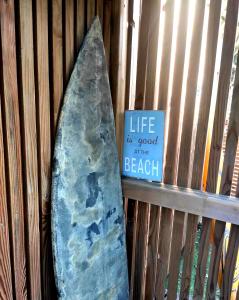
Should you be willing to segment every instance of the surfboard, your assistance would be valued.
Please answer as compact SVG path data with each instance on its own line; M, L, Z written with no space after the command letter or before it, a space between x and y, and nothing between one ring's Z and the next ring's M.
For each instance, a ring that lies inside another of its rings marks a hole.
M54 152L52 182L52 237L55 277L59 299L76 300L111 299L124 300L128 299L128 279L124 219L120 176L111 97L100 22L96 17L84 41L68 84L58 125Z

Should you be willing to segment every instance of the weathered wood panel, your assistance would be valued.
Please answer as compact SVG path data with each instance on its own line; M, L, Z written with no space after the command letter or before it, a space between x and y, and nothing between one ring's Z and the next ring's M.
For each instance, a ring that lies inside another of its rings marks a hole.
M19 8L20 24L19 28L21 61L20 72L21 97L22 117L21 121L24 122L22 135L23 139L23 155L24 193L26 204L27 233L27 248L28 280L30 297L37 300L41 298L41 274L40 251L39 213L38 173L37 150L36 112L35 99L35 84L33 42L33 33L32 2L29 0L19 2Z
M62 24L63 22L62 13L63 13L62 9L63 5L61 0L56 0L51 2L51 38L50 36L51 42L50 54L51 62L50 60L51 72L51 82L52 96L51 98L53 110L53 129L54 127L53 134L55 131L59 115L59 108L60 110L63 94L63 28Z
M3 81L1 87L1 104L4 104L4 114L6 133L4 141L3 141L7 150L7 155L5 163L8 169L8 191L10 211L10 228L11 246L12 248L11 253L13 272L13 295L15 295L17 299L26 299L27 295L26 276L26 261L25 244L23 196L22 177L21 137L20 136L19 103L17 80L16 44L15 31L15 9L13 1L0 1L1 41L1 67L2 79ZM1 150L0 154L3 161L4 159L3 152Z
M4 150L3 142L2 119L2 111L0 105L0 154L1 152L0 159L0 200L1 198L0 207L0 237L1 235L0 244L0 253L1 257L0 274L0 283L1 281L0 290L0 299L13 299L12 286L12 281L11 262L10 253L9 230L8 218L7 201L6 186L5 169L4 154L3 156ZM1 102L1 96L0 99Z
M48 38L48 1L44 0L42 1L37 1L34 7L34 17L36 21L36 26L34 27L35 45L35 73L36 95L37 123L38 145L38 156L39 178L40 221L41 247L41 261L42 283L42 298L47 299L49 298L54 299L56 292L53 284L54 280L51 241L51 225L50 212L51 204L50 200L51 162L51 135L50 112L50 99L49 76L49 61L48 57L49 53Z

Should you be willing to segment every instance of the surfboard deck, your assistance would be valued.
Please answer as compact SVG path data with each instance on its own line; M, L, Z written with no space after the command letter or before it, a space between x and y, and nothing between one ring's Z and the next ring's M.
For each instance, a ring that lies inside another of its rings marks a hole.
M52 186L52 236L55 276L59 299L76 300L111 299L124 300L128 299L128 279L124 222L120 176L111 97L100 22L96 17L86 37L79 54L67 88L59 121L54 152Z

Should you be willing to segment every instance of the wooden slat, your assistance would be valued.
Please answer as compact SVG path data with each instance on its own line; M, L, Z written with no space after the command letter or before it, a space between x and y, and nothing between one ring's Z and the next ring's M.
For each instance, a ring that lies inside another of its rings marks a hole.
M235 78L234 83L234 87L232 99L231 110L230 114L225 152L223 169L221 183L220 192L225 195L230 195L233 172L234 163L236 156L239 132L239 103L238 99L239 77L239 56L237 62L237 66ZM230 235L229 243L226 258L223 276L223 280L221 292L221 297L228 299L230 298L233 280L234 272L238 251L238 245L239 241L238 239L239 231L238 226L232 224Z
M67 84L70 77L74 62L74 0L66 0L64 9L65 15L65 23L64 30L65 28L64 37L65 37L64 44L64 86L66 87Z
M177 178L177 185L186 187L188 186L189 168L189 161L191 146L193 127L195 102L196 98L197 84L202 35L205 6L205 1L197 1L195 9L195 19L194 19L190 54L189 61L189 65L187 81L186 94L181 140L178 171ZM175 211L174 220L172 240L172 256L170 260L169 279L168 298L172 299L176 298L178 277L182 243L184 223L185 215L180 212ZM184 264L184 274L182 278L182 287L180 293L180 297L184 299L188 298L189 289L187 285L190 280L190 276L191 272L187 272L187 264ZM193 240L191 239L187 242L192 256L193 245L192 244ZM190 230L196 226L194 221L191 228L190 226ZM192 220L189 217L189 222Z
M148 1L142 1L142 7L140 19L139 39L138 50L137 70L136 85L135 107L135 109L142 109L143 106L145 101L145 94L146 88L145 84L146 82L147 62L147 45L149 29L150 20L150 5L146 2Z
M149 228L150 206L144 203L140 202L138 204L137 220L136 235L135 255L134 268L134 274L133 299L145 299L145 294L146 274L146 266L148 246L148 242L147 238Z
M51 61L52 77L51 81L52 85L52 96L53 108L54 130L56 127L59 115L59 112L61 105L63 94L63 43L62 10L62 0L56 0L51 2L52 18L52 22L51 26L52 30L51 35L52 44L51 51Z
M95 0L87 0L87 29L88 31L92 23L95 16Z
M187 299L189 295L190 286L191 280L191 275L193 263L194 255L194 248L197 231L198 219L198 217L194 215L190 214L188 214L187 223L186 239L185 241L183 259L183 269L181 282L180 299Z
M221 61L219 77L217 97L216 107L214 119L213 130L210 153L209 165L207 181L207 191L216 192L216 188L220 158L226 112L227 106L230 81L234 47L237 24L239 0L228 0L224 34ZM210 299L214 299L216 291L218 278L219 266L221 255L224 236L225 224L217 221L215 226L214 241L215 247L212 248L212 251L210 263L211 273L209 273L207 294ZM237 145L231 146L227 140L226 151L231 151L232 147L236 149ZM228 160L224 162L223 172L228 169Z
M130 88L132 84L131 75L131 71L132 65L131 67L132 60L132 56L136 54L134 53L132 53L133 33L134 27L134 5L135 1L133 0L129 0L128 15L128 31L127 50L127 55L126 74L126 78L125 97L125 108L126 110L130 109L130 102L133 101L134 103L135 99L129 99L130 95Z
M158 49L158 40L159 30L160 16L160 12L161 0L152 0L148 1L147 5L150 6L149 26L148 31L147 40L144 42L147 43L147 50L146 54L147 62L146 76L145 87L145 92L144 105L145 109L153 109L155 100L155 92L157 63Z
M23 136L24 142L24 166L25 188L28 238L27 239L29 281L30 293L31 299L41 299L41 276L40 253L39 213L38 177L37 151L36 128L35 86L34 79L33 35L32 27L33 25L32 18L32 2L29 0L19 2L20 24L21 62L21 85L22 97L21 102L23 114L22 119L24 122Z
M109 0L105 0L104 3L104 12L103 29L103 33L105 52L107 65L109 70L110 56L110 48L111 30L111 25L110 27L111 21L111 1Z
M101 23L101 26L103 26L103 14L104 0L96 0L96 14L99 18Z
M128 28L127 24L128 10L128 0L112 2L112 15L115 23L112 27L115 25L116 27L114 31L112 29L112 34L111 51L112 55L110 60L111 68L111 80L112 100L114 104L115 110L116 139L117 141L119 157L120 165L121 167L122 149L123 138L124 118L125 103L126 71L127 49L127 32Z
M1 88L2 104L4 104L4 118L6 130L6 134L4 142L7 150L7 158L6 162L8 170L8 186L9 202L11 210L11 218L10 222L11 234L12 257L13 261L12 264L14 269L13 274L13 286L14 294L17 299L27 299L26 274L25 236L24 231L24 218L23 199L22 176L21 145L20 134L19 105L17 79L16 52L15 27L15 14L14 1L9 1L7 2L2 0L0 3L1 41L2 49L1 53L2 57L2 73L3 85ZM1 155L4 155L1 150Z
M155 265L157 257L154 252L157 252L157 237L158 227L156 218L158 218L158 214L157 207L150 215L151 206L142 203L135 209L138 209L138 224L135 228L138 233L136 252L134 284L134 298L137 299L152 298L154 293L155 271ZM154 47L158 40L159 21L160 1L142 1L142 7L141 24L139 38L140 36L138 54L139 52L137 70L136 93L136 98L138 101L138 107L145 109L145 97L154 95L154 84L151 86L149 81L146 83L148 75L155 82L156 69L154 73L157 57L157 47L155 51ZM150 104L148 108L153 108L154 99L151 99ZM144 229L143 234L141 232L138 228L141 223ZM146 96L146 86L148 90L148 95ZM147 75L147 65L149 68L149 72ZM153 44L151 38L155 39ZM143 251L138 249L143 247ZM150 250L149 257L148 254L148 250ZM149 19L151 15L153 19ZM149 219L151 214L152 219ZM152 74L148 74L152 71Z
M78 0L76 1L75 14L75 20L76 18L75 25L75 55L77 56L84 37L85 31L85 19L86 21L85 14L85 1L83 0Z
M36 18L36 27L34 32L36 40L35 50L36 68L36 98L37 112L38 134L38 149L39 182L39 192L41 215L40 213L41 218L40 222L41 226L41 257L42 279L42 298L45 299L54 298L56 294L55 289L53 284L54 280L51 243L50 196L51 163L51 138L50 115L50 103L49 80L49 64L48 55L49 51L48 44L48 0L44 0L42 1L37 1L36 4L34 14Z
M2 116L1 105L0 107L0 154L1 152L0 159L0 200L1 198L0 207L0 237L1 235L0 244L0 254L1 258L0 273L0 280L1 284L0 289L0 299L13 299L12 286L12 281L11 262L10 253L9 232L8 219L7 202L6 187L5 170L4 153L3 140L4 140L2 128ZM2 12L2 8L0 5L0 13ZM0 96L0 104L1 102L1 94Z
M203 166L206 142L208 121L209 115L212 91L217 45L220 20L221 6L221 1L215 0L210 1L209 18L207 38L206 46L205 61L204 74L202 86L201 102L200 103L195 146L191 187L197 189L202 189L202 182ZM201 235L198 261L195 279L194 292L194 297L202 297L203 295L204 282L206 271L205 266L206 266L208 251L209 239L208 241L209 236L208 232ZM187 234L185 248L185 254L187 251L187 239L189 240L195 237L196 231L195 233L196 228L192 226L189 222L187 226L193 229ZM191 270L193 259L193 254L187 258L186 264L188 265L187 269ZM197 216L191 217L193 223L196 223ZM204 223L210 222L208 219L204 219ZM209 223L206 225L210 227Z
M180 7L178 31L176 45L176 53L173 80L172 95L170 101L170 120L168 134L168 142L166 152L166 158L164 172L164 182L167 183L174 184L176 179L176 170L177 148L178 134L180 113L181 97L185 55L188 18L188 11L189 1L183 1ZM180 254L180 250L181 244L174 245L170 257L170 249L172 229L172 214L173 212L167 209L162 209L160 228L169 228L159 233L159 248L158 250L160 258L158 264L156 289L157 299L163 299L164 293L165 282L167 274L169 262L169 256L172 261L172 267L175 261ZM174 230L172 234L179 234L182 232L182 228L178 228L180 231ZM183 226L183 222L175 220L176 224ZM179 242L173 235L172 241ZM181 215L180 213L176 213L176 219L178 214Z
M148 182L140 180L128 178L123 178L122 181L123 193L125 197L143 202L184 212L215 219L239 225L238 213L239 211L239 203L238 198L219 195L212 193L208 193L186 188L182 188L170 185L152 182Z
M165 13L165 24L164 35L162 43L163 43L162 49L161 68L159 87L158 105L158 109L162 110L166 110L167 108L168 91L168 87L170 68L171 55L172 39L173 31L174 9L174 0L168 0L165 5L164 7Z
M157 59L158 53L158 46L159 30L160 18L161 0L152 0L146 2L149 10L149 25L147 39L144 43L147 43L147 51L146 53L147 57L146 67L145 90L144 105L144 109L154 109L156 100L155 98L156 78ZM148 245L146 261L147 265L145 283L145 295L146 299L153 299L155 296L155 287L156 277L157 263L158 243L160 218L160 208L152 205L145 211L150 210L150 214L148 233ZM145 214L144 219L147 219L149 216Z
M223 273L223 279L220 297L222 298L220 299L230 299L231 295L233 281L235 268L237 260L238 255L239 243L239 227L238 225L234 225L232 224L230 232L230 234L228 246Z
M133 232L132 251L131 265L130 284L130 300L133 300L134 298L134 287L135 279L133 279L137 276L138 277L136 273L137 272L136 267L135 260L136 262L136 247L137 243L138 227L138 208L139 202L137 201L135 201L134 214Z

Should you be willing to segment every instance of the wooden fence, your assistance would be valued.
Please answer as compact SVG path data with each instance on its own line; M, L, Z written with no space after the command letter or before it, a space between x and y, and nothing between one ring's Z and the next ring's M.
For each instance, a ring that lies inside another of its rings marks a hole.
M125 109L162 109L166 111L167 119L164 178L165 184L201 190L204 182L208 193L217 193L218 178L221 178L219 192L223 195L230 195L239 130L239 58L236 63L235 80L232 74L238 18L238 0L184 0L180 1L172 0L55 0L51 1L13 0L0 0L0 223L0 299L56 299L51 253L50 208L51 159L54 143L54 136L63 94L77 53L83 38L95 15L99 15L102 25L106 54L109 70L119 152L121 158L123 127L123 114ZM208 299L215 299L226 221L232 223L227 251L222 274L221 299L230 299L239 241L238 204L236 198L222 197L168 186L125 180L124 185L125 203L131 299L162 299L167 291L167 299L188 299L199 216L203 217L193 294L196 299L202 299L205 292ZM231 109L226 140L225 155L221 158L226 112L229 105ZM209 239L213 223L212 218L216 218L213 243ZM232 97L230 97L230 83L234 81ZM206 274L208 256L210 261L208 278ZM200 98L198 94L198 87L201 83ZM223 166L220 177L220 161ZM219 52L221 35L222 48ZM180 262L183 258L182 272ZM224 5L226 14L223 19Z

